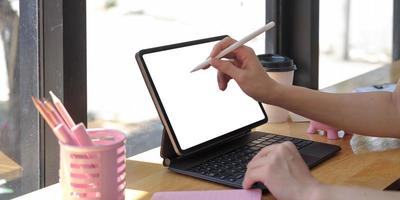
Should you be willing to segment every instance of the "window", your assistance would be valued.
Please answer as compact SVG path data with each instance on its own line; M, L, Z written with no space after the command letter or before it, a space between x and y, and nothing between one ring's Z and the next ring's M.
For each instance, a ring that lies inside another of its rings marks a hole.
M88 63L87 67L88 73L88 127L112 127L117 128L125 132L128 138L127 151L128 157L160 145L162 127L152 101L149 95L134 57L135 53L141 49L209 37L228 34L235 38L240 38L259 27L265 24L265 1L237 0L227 0L215 1L211 0L195 1L173 0L169 1L157 0L143 0L139 1L123 0L101 0L97 1L87 1L87 51ZM261 36L247 43L260 54L265 52L265 37Z
M383 0L379 1L373 0L339 0L337 1L320 1L320 30L319 79L319 88L323 88L377 68L392 61L393 15L393 0Z
M37 15L37 5L35 1L28 1L20 5L18 0L2 0L0 3L0 110L0 199L9 199L34 190L39 188L40 155L39 150L39 120L38 115L35 111L30 99L32 95L37 96L37 92L39 87L38 76L38 48Z

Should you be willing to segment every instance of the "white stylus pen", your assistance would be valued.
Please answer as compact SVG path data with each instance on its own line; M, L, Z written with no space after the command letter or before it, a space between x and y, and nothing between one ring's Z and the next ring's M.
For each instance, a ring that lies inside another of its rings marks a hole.
M255 31L248 35L242 39L238 41L221 51L216 57L218 59L222 58L223 57L229 53L233 51L252 39L256 37L262 33L267 31L274 27L275 25L276 24L272 21ZM210 65L211 58L209 58L203 62L193 69L191 72L194 72L204 68L209 65Z

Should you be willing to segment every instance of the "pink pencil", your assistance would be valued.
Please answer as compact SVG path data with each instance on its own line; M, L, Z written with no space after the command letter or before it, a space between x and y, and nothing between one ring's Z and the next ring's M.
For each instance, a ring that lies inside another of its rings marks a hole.
M75 126L75 123L62 103L56 95L51 91L49 91L50 94L53 102L57 110L65 122L66 124L70 129Z
M41 115L45 120L50 127L53 128L57 125L57 123L54 117L49 113L48 112L44 106L41 101L32 96L32 100L35 106Z
M60 122L60 119L57 119L57 118L51 110L52 109L52 105L47 102L47 104L39 100L34 97L32 97L32 99L36 108L37 108L39 112L48 124L52 129L55 135L61 143L71 145L75 145L76 143L72 137L71 136L69 128L67 128L65 124Z
M61 124L59 123L65 124L65 121L63 119L54 107L51 102L47 101L48 100L43 100L43 103L45 107L51 114L52 115L55 117L57 124Z
M66 124L71 130L71 135L75 140L78 144L80 146L89 146L93 145L93 144L89 136L86 131L86 128L83 123L79 123L77 126L62 103L56 95L51 91L49 91L50 94L54 104L58 112L59 113Z

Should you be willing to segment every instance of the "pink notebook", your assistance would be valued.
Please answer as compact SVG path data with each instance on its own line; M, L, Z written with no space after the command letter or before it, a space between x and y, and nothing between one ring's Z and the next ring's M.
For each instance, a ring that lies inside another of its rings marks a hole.
M197 191L189 191L167 192L158 192L153 195L151 200L205 200L203 199L212 200L261 200L261 190L257 189L247 190L236 189L238 190L219 190Z

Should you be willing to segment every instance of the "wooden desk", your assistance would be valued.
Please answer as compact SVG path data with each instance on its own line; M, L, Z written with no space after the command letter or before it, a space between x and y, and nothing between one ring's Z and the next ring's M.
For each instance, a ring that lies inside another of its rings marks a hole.
M273 124L260 126L257 130L276 133L284 135L290 136L339 145L342 147L342 151L332 158L323 163L312 170L312 174L320 181L331 184L364 186L381 190L400 177L400 149L393 150L382 152L374 152L357 155L353 153L349 143L351 136L349 135L342 140L329 141L326 138L316 134L312 135L307 134L306 129L309 123L286 123L282 124ZM127 188L135 190L139 194L138 199L147 199L151 197L152 193L159 191L194 190L229 189L227 187L190 177L174 173L169 171L162 166L158 154L158 148L135 157L128 161L127 176L128 183ZM262 199L275 199L269 194L265 194Z
M258 127L257 130L269 132L306 139L339 145L343 148L336 156L319 165L312 170L312 174L319 180L325 183L343 185L354 185L368 187L381 190L400 177L400 149L392 150L381 152L370 152L357 155L353 153L349 142L352 135L347 135L343 140L328 140L324 137L317 134L310 135L306 133L307 123L284 123L282 124L269 124ZM126 199L149 199L154 192L165 191L209 190L218 189L230 189L222 185L217 184L178 174L170 171L161 165L161 159L159 156L159 147L130 158L127 161L127 182ZM26 195L16 199L22 200L33 199L37 197L52 199L60 195L59 185L57 184ZM269 194L265 194L262 199L275 199Z
M359 154L353 153L349 142L352 136L348 135L342 140L337 140L331 141L319 135L310 135L306 133L307 123L284 123L282 124L269 124L258 127L257 130L285 135L339 145L343 148L336 156L326 161L313 169L312 174L319 180L325 183L343 185L362 186L381 190L400 177L400 149L390 150L382 152L370 152ZM127 180L126 199L149 199L154 192L163 191L229 189L228 187L171 172L161 165L161 159L159 156L159 148L157 148L130 158L127 162ZM379 83L396 82L399 77L400 71L400 62L396 62L391 65L386 66L352 79L328 88L323 91L332 92L349 92L356 87L369 85ZM19 200L29 199L44 198L53 199L57 196L60 200L60 190L57 184L18 198ZM275 199L269 194L265 194L262 199Z
M22 171L22 167L19 165L14 161L8 157L2 152L0 150L0 179L5 179L8 181L14 180L15 179L21 176Z

